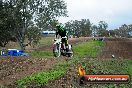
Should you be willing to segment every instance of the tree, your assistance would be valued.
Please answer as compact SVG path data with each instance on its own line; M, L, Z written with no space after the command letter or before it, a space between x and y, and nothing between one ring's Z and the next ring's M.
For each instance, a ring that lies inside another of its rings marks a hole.
M107 30L106 29L108 28L108 24L104 21L100 21L98 25L98 31L97 32L98 36L101 36L102 37L107 35Z
M81 21L75 20L73 22L73 20L66 23L65 22L66 28L67 30L75 36L79 36L77 37L82 36L90 36L92 32L91 28L91 24L89 20L90 19L82 19Z
M67 22L66 24L65 22L65 29L68 31L68 35L74 35L73 26L72 28L72 23L71 22Z
M125 37L131 37L132 27L131 23L130 25L122 24L124 25L122 25L117 29L114 30L116 36Z
M79 36L77 37L81 36L81 32L80 25L81 25L80 21L76 20L74 21L73 22L73 26L74 36Z
M90 36L92 32L91 28L91 24L89 20L90 19L82 19L81 22L81 27L80 25L82 36Z
M105 31L108 27L108 24L104 21L100 21L98 25L99 25L98 28L100 29L104 29Z
M41 13L37 14L36 18L38 18L34 21L36 21L38 27L41 29L46 30L51 28L48 27L52 26L52 23L55 22L56 18L62 16L67 16L67 8L66 3L62 0L42 0L41 3L40 8L39 6L40 11L39 12Z
M1 14L0 14L3 19L1 19L1 27L2 25L1 31L3 32L2 39L7 41L6 42L5 44L7 44L9 41L11 37L15 37L19 43L21 47L21 49L25 50L24 49L24 43L25 37L25 33L27 29L28 25L29 22L27 21L30 21L32 16L30 12L31 8L30 10L28 2L30 1L22 0L5 0L0 3L2 3ZM9 37L8 38L8 39L3 38L4 36L4 35ZM3 31L7 31L7 33L6 33ZM2 40L1 42L3 42Z
M98 28L96 25L94 25L91 27L93 36L96 37L97 36L97 32Z
M29 45L34 47L35 44L36 46L41 38L41 33L39 29L37 28L39 27L34 26L30 26L32 27L29 27L27 31L26 36L28 38L29 44L28 42Z
M11 28L13 27L12 22L13 24L13 21L11 17L12 7L13 6L10 6L7 2L3 3L4 2L0 1L0 7L1 5L0 10L0 45L1 47L5 47L7 45L5 44L9 44L7 43L11 40L9 39L13 36L10 34L10 30L13 30ZM11 7L10 8L10 9L7 8Z
M114 30L109 30L107 34L108 34L113 37L115 37L116 34Z
M12 37L12 36L16 38L17 40L17 41L21 47L22 50L24 50L24 42L26 38L26 33L28 29L32 24L31 24L34 19L36 19L38 24L42 22L42 26L44 27L49 26L49 22L51 24L53 24L53 22L56 18L57 17L61 16L65 16L67 11L66 10L66 6L64 2L65 1L59 0L55 0L57 1L51 0L3 0L1 1L0 2L0 6L1 4L0 11L0 18L1 16L0 23L0 33L2 33L4 33L4 35L1 34L1 36L0 38L3 38L0 41L0 45L5 46L5 44L7 44L9 40L8 38ZM8 36L7 39L4 36ZM43 28L39 26L40 25L37 25L41 28ZM7 31L6 33L3 32ZM40 22L38 21L41 20ZM39 28L38 30L40 31Z
M131 24L129 25L128 26L128 37L132 37L132 24Z

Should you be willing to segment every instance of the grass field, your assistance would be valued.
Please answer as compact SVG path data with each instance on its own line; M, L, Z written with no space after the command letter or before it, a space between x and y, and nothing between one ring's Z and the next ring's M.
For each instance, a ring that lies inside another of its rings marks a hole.
M54 37L41 37L40 41L39 42L38 47L44 46L47 45L52 44ZM6 46L5 48L8 49L12 48L11 49L15 48L16 49L20 49L20 47L18 43L19 42L9 42ZM2 47L0 47L0 49L1 51Z
M71 60L59 63L51 70L45 72L41 72L36 74L34 74L30 76L28 76L22 79L17 81L17 83L20 88L23 87L27 87L25 86L30 84L28 83L35 82L36 84L37 85L42 85L46 84L49 80L53 80L64 75L65 74L67 70L69 65L74 63L74 64L79 61L81 57L83 57L88 54L89 55L93 57L96 57L98 50L98 49L93 46L98 46L98 47L103 45L103 42L95 41L89 41L91 42L86 42L86 43L74 46L73 49L75 54L75 58L74 56ZM46 55L45 53L44 55ZM47 56L49 56L48 54Z
M53 55L52 51L32 51L34 52L30 52L29 54L34 57L41 58L49 58L53 57Z
M78 45L74 47L73 48L76 56L77 55L79 57L85 57L83 56L92 57L97 57L98 52L100 48L100 47L104 46L104 42L98 41L89 41L91 42L86 42Z
M28 76L22 79L17 81L18 86L21 88L23 87L23 88L28 86L33 83L34 84L37 86L44 85L48 83L48 81L54 80L66 74L66 72L71 64L82 63L83 67L85 67L88 74L128 74L132 75L132 61L130 60L112 60L114 59L108 60L99 60L94 58L97 57L99 50L100 47L104 46L104 42L96 41L91 41L89 42L84 43L74 46L73 48L75 55L71 60L59 63L52 69L47 71L34 74L30 76ZM114 87L121 88L130 88L131 84L131 83L129 84L103 84L105 85L99 84L94 84L93 87L94 87L101 88L99 87L108 88L116 88ZM80 59L87 56L90 57L95 57L92 59ZM46 56L50 56L49 54ZM43 54L46 55L46 54L47 53Z
M29 76L24 77L19 80L16 81L17 88L24 88L39 87L44 86L44 85L49 83L49 81L53 81L60 78L65 75L66 75L67 71L71 68L71 65L73 65L75 66L81 63L85 69L87 74L129 74L132 78L132 60L122 59L111 59L113 58L106 60L100 59L96 59L99 57L97 57L101 49L101 47L104 47L105 43L105 42L100 41L96 41L90 40L90 41L77 44L74 47L73 45L74 57L67 60L62 61L58 62L54 65L52 69L49 69L45 71L41 71L33 74ZM132 84L132 82L128 83L130 84L91 84L92 88L131 88ZM52 51L34 51L30 53L33 57L40 58L53 58L53 56ZM44 43L46 45L51 44L53 38L49 37L50 38L42 39L40 42L41 47ZM87 85L83 88L88 88ZM60 59L60 58L54 58L56 59ZM74 73L73 75L75 75ZM88 85L90 85L89 83ZM46 44L47 43L49 44Z
M86 73L89 74L126 74L130 75L131 78L132 76L132 68L131 70L132 65L131 60L122 60L124 59L120 60L113 60L111 59L107 60L91 59L85 59L84 61L83 59L81 63L86 70ZM114 83L108 84L94 84L93 83L92 88L131 88L132 84L132 80L131 79L130 83L118 84L112 84ZM87 88L86 86L83 88Z
M39 40L40 44L39 42L39 47L42 46L52 44L52 43L54 39L54 37L42 37L40 41Z

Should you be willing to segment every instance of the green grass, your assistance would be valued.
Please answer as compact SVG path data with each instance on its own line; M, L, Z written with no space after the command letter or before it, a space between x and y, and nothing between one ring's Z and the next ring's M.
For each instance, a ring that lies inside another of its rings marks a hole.
M33 75L25 77L17 81L18 87L20 88L22 88L26 87L35 82L36 84L34 85L40 86L48 83L48 81L57 79L58 78L64 75L65 75L66 72L69 66L69 65L79 63L77 62L82 63L82 64L86 69L87 74L130 74L132 77L132 60L112 60L114 59L108 60L104 60L106 61L95 59L81 59L80 61L80 58L87 56L87 55L91 57L96 57L99 51L100 47L104 46L104 42L98 41L92 41L84 43L74 46L73 47L73 48L75 56L70 60L69 61L61 62L56 65L50 70L33 74ZM130 82L129 84L101 84L95 85L97 84L92 84L92 87L97 88L116 88L130 88L130 84L131 86ZM39 52L34 54L38 54L34 56L41 55L42 53L42 56L49 56L51 55L50 52L42 52L44 53ZM91 66L93 67L90 67Z
M79 56L77 57L82 57L86 56L89 57L87 56L92 57L96 57L98 53L100 46L104 46L104 42L98 41L89 41L91 42L86 42L81 44L74 47L73 48L75 55Z
M53 57L53 53L52 50L50 51L38 51L26 52L30 54L30 56L41 58L46 58L44 57L48 58ZM51 45L53 41L51 41L55 38L53 37L42 37L40 41L38 42L40 42L38 46L40 47L48 45Z
M34 57L41 58L46 58L44 57L48 58L53 57L53 55L52 51L32 51L34 52L30 52L29 54Z
M38 47L40 47L46 45L52 44L54 37L41 37L41 38L39 42ZM7 44L5 48L7 49L11 48L20 49L20 47L18 43L19 42L9 42L9 44ZM3 47L0 47L0 51L2 48Z
M4 48L5 49L20 49L20 47L18 43L19 42L9 42ZM4 49L3 48L3 47L0 46L0 50Z
M104 42L98 41L89 41L91 42L87 42L74 46L73 47L74 53L75 55L73 56L80 57L88 56L91 57L96 57L98 53L100 46L103 46L104 44ZM52 51L34 51L28 54L32 55L30 56L38 57L42 57L40 58L45 57L50 57L48 58L53 57L53 55Z
M128 60L128 69L129 73L131 76L132 78L132 60Z
M45 71L46 72L41 72L34 74L30 76L28 76L22 79L17 81L18 85L19 88L23 88L27 86L25 85L30 82L30 83L34 81L35 81L38 86L41 85L46 84L49 80L53 80L65 74L66 68L67 67L63 67L67 65L65 64L61 65L63 64L59 64L57 65L51 70Z
M127 60L125 59L126 60L121 59L123 60L119 59L121 60L114 59L104 60L94 59L96 58L92 59L88 58L89 59L82 60L81 63L85 69L87 74L129 74L132 78L132 67L131 69L132 65L132 60ZM98 84L94 84L93 83L92 88L131 88L130 85L132 85L132 79L131 82L127 84L126 83L122 84L112 84L114 83L110 84L100 84L96 85Z
M36 73L30 76L25 77L17 81L18 86L19 88L23 88L27 86L29 82L30 83L31 83L35 81L36 85L39 85L37 86L45 84L50 80L52 80L57 79L57 78L62 76L65 75L66 72L69 66L69 65L77 63L80 59L80 57L84 57L82 56L89 54L90 52L91 56L96 56L98 51L97 48L96 50L97 46L102 46L103 44L103 42L95 41L92 41L82 44L74 46L75 56L76 57L74 57L70 60L69 61L61 62L54 66L55 67L50 70L42 72ZM42 54L43 57L46 53L47 52L43 53L39 52L38 54L36 53L32 54L36 56L38 55L38 56ZM48 56L50 56L50 53L47 53ZM96 48L94 48L95 46ZM92 54L93 53L95 54Z
M91 59L86 60L85 63L88 64L84 66L86 66L89 64L93 66L95 68L88 67L88 69L91 69L94 73L99 74L129 74L130 72L129 71L129 67L131 66L127 66L131 64L128 63L128 60L115 60L111 59L107 60ZM89 74L89 71L88 72Z
M52 44L54 37L42 37L40 41L39 40L40 44L39 42L39 47L42 46Z
M55 66L55 67L50 70L42 72L36 73L30 76L28 76L24 78L17 81L18 87L18 88L22 88L26 87L30 85L29 83L36 82L36 84L34 85L40 86L48 83L49 80L54 80L64 75L65 75L66 72L70 64L76 63L79 59L80 58L74 58L73 60L65 61L66 62L61 62L56 65Z

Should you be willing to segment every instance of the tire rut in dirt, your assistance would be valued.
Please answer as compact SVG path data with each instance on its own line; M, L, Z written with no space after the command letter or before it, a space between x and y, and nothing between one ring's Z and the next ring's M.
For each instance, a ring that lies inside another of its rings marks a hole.
M16 80L17 80L21 78L32 74L38 72L47 70L52 68L58 61L62 61L64 59L43 59L37 58L39 59L34 58L33 60L33 57L9 57L8 59L4 58L7 60L2 59L0 60L2 64L1 65L0 70L1 68L0 73L0 84L2 85L6 85L10 84Z
M112 58L112 55L114 55L116 59L117 58L132 59L132 40L125 38L107 38L105 43L105 47L103 48L99 57L100 58L107 59L108 58Z
M64 60L68 60L67 58L62 56L58 58L53 58L49 59L43 58L44 59L32 57L31 56L27 57L26 56L24 57L0 57L0 78L1 76L0 81L0 85L6 85L6 86L13 83L14 81L24 77L32 74L37 72L49 70L48 69L54 68L52 67L59 62L63 62ZM90 38L79 38L75 39L76 38L70 40L71 45L72 44L76 44L81 43L92 39ZM47 47L49 46L51 45L46 46L43 46L43 48L37 49L42 51L43 50L47 51L48 50L52 50L52 47Z

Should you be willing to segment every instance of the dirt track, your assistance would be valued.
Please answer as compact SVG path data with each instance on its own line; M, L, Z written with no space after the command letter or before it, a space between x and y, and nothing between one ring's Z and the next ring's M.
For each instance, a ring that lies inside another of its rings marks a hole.
M79 38L70 38L68 42L69 42L69 44L75 45L76 44L84 42L91 39L92 38L86 37L81 37ZM40 51L45 50L52 50L53 46L52 44L54 43L50 44L52 45L48 45L40 47L34 50Z
M0 85L6 85L10 84L16 80L17 80L25 76L27 76L37 72L44 71L52 68L56 63L61 62L62 62L68 58L60 57L61 58L56 58L52 57L51 59L42 58L44 59L41 58L27 57L0 57ZM72 39L71 38L69 42L72 44L74 44L82 42L89 40L89 38L85 38L81 37L83 38ZM42 51L52 50L52 44L50 45L41 47L35 50L39 50L37 51L42 50L40 51L44 50Z
M55 58L51 59L34 59L31 57L23 57L15 58L14 57L7 59L8 58L4 58L7 60L1 60L0 73L0 84L4 85L9 84L14 81L28 75L30 75L37 72L42 71L44 71L52 68L52 66L53 66L59 61L65 60L63 59L53 59ZM18 59L20 60L17 60Z
M131 39L123 38L108 38L104 41L107 41L105 42L105 46L102 50L101 53L102 54L98 57L101 58L105 59L112 58L112 55L116 56L114 57L118 59L118 58L121 59L119 58L128 59L132 59L132 40Z
M0 57L0 84L3 85L7 85L15 81L16 80L28 75L31 75L33 73L47 70L52 68L56 63L62 61L67 59L58 58L60 59L53 58L51 59L38 59L31 57L11 57L13 58L8 57L8 60L6 56L6 58ZM132 59L132 40L128 39L115 39L110 38L106 39L106 44L104 48L103 48L100 56L98 57L101 58L111 58L111 54L114 54L116 58L117 57L126 58ZM52 82L47 85L43 86L43 88L54 88L59 86L61 88L70 88L70 84L74 82L74 77L68 77L72 75L77 76L77 72L74 67L69 68L71 69L70 73L68 73L63 77L62 77L59 79ZM84 41L89 40L89 38L80 38L78 39L71 39L69 42L73 44L78 43L80 43ZM49 47L50 45L46 49L47 45L42 47L37 50L51 50L52 48L53 47Z
M124 39L118 38L107 38L105 41L105 45L102 50L101 54L99 55L98 60L101 59L103 60L108 59L106 60L111 59L111 54L114 54L116 58L121 57L118 59L125 58L132 59L132 41L131 39L127 39L123 38ZM98 84L97 86L92 84L88 84L84 86L83 87L78 84L79 83L79 79L77 65L73 65L75 66L71 66L69 70L67 71L66 75L53 81L50 81L49 84L41 86L42 87L37 87L40 88L105 88L103 87L98 87ZM102 86L104 85L103 83ZM129 88L128 86L127 88Z

